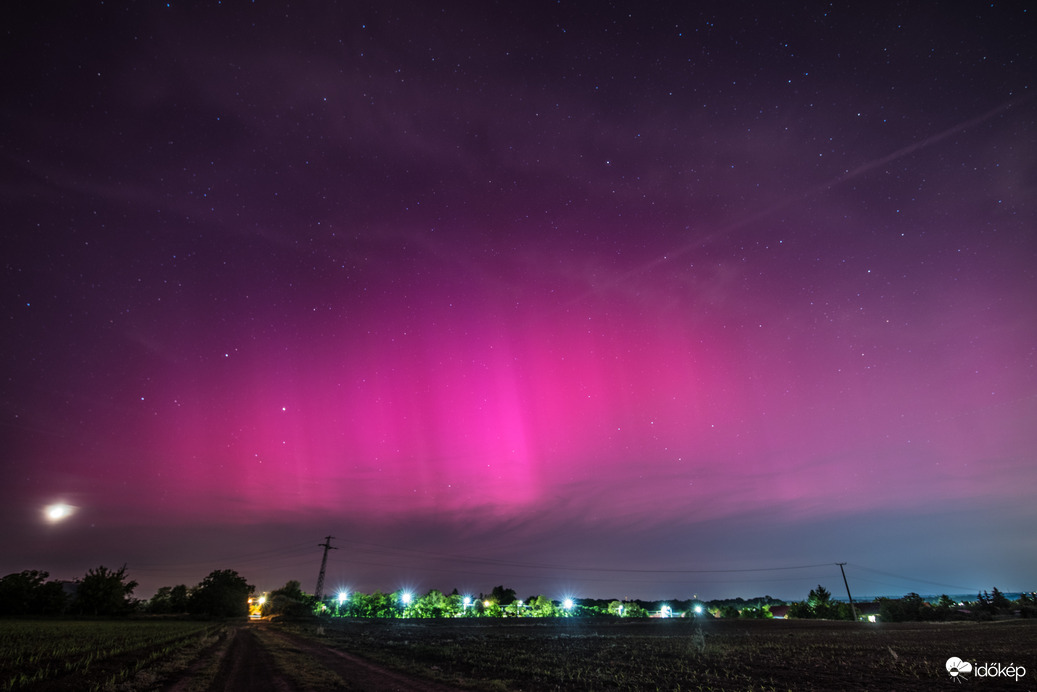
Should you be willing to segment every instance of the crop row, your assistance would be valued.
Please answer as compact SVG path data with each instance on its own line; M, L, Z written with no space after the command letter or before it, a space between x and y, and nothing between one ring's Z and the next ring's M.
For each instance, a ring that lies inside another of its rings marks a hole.
M201 635L207 630L207 625L188 622L74 622L52 621L0 621L0 689L5 692L47 679L74 674L84 674L100 663L131 652L147 652L134 660L135 670L124 672L130 675L147 663L167 654L185 642Z

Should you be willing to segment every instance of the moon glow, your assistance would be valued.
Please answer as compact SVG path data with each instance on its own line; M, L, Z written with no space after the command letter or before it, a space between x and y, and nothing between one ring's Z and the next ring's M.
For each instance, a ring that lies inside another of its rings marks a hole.
M73 507L61 502L45 506L44 513L47 521L51 523L58 523L66 519L72 515L74 511Z

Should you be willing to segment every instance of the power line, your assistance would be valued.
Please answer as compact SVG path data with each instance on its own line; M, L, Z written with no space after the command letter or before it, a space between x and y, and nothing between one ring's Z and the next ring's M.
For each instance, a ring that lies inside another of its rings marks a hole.
M953 585L905 576L882 571L850 563L854 567L870 572L905 581L932 585L961 590L963 592L980 591L972 587L966 587L958 585Z
M181 568L202 568L211 566L215 562L232 563L236 566L242 563L268 563L271 559L281 560L294 557L299 557L310 553L311 549L307 544L297 545L276 548L250 553L244 553L234 556L200 560L188 561L179 560L174 563L146 561L129 561L134 570L155 571L167 569L171 567Z
M652 569L618 568L587 566L569 566L545 563L536 563L440 553L415 549L401 548L357 541L349 541L352 546L366 546L367 551L373 548L379 551L407 555L416 555L450 561L535 569L547 569L556 571L649 574L707 574L744 573L809 569L829 566L833 563L824 563L788 566L726 569Z

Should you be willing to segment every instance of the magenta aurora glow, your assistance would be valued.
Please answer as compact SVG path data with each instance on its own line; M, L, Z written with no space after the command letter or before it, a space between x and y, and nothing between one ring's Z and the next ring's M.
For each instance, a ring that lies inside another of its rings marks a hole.
M358 2L317 9L203 4L80 5L63 15L24 12L7 27L2 124L4 220L0 512L5 527L0 572L42 568L58 579L125 563L144 597L163 584L196 583L212 569L234 568L263 591L295 578L312 590L324 535L336 535L327 584L369 590L515 587L519 592L605 597L802 597L818 582L840 588L839 560L862 595L1032 589L1037 571L1037 205L1034 12L1013 2L951 11L932 3L752 10L725 3L620 7L568 2L509 5ZM43 508L62 501L70 510L49 522Z

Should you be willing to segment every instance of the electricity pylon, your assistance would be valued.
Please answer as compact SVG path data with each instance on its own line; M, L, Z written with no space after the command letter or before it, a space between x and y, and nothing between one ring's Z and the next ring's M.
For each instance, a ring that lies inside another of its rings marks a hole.
M324 544L318 544L318 547L323 547L324 549L322 562L315 592L315 599L318 603L322 601L326 567L328 552L329 549L338 549L330 545L330 541L335 537L328 535Z

